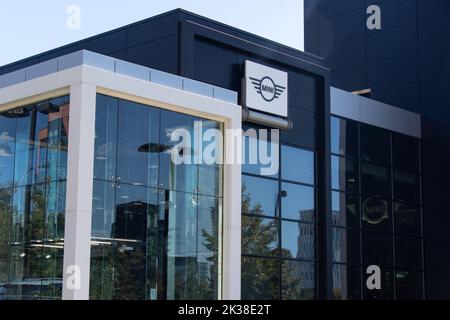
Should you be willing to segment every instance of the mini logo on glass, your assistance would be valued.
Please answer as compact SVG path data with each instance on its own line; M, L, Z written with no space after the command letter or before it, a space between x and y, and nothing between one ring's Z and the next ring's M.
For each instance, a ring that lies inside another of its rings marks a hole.
M286 88L282 86L278 85L274 84L276 83L269 77L267 76L260 79L258 79L250 77L250 79L256 90L258 94L260 94L265 101L270 102L274 100L279 98Z

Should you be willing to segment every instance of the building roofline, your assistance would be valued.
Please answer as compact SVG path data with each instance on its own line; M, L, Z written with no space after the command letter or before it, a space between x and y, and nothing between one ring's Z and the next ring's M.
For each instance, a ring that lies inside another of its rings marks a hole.
M313 59L317 61L324 61L323 58L280 43L232 26L226 24L218 21L181 8L177 8L142 20L141 20L89 37L58 47L46 51L0 66L0 72L4 69L6 69L15 65L24 63L56 52L62 50L75 46L112 34L125 30L132 27L162 18L167 16L184 14L204 21L210 23L215 24L220 27L229 29L244 35L257 39L284 50L289 51L289 55L293 56L297 55L300 57L308 60ZM182 21L180 15L177 20ZM46 59L38 62L40 62L47 60Z

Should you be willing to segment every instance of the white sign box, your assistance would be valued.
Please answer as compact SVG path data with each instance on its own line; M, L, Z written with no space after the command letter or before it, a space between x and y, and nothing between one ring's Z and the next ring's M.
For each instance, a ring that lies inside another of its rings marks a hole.
M244 104L248 108L286 117L288 113L288 73L246 60L245 65Z

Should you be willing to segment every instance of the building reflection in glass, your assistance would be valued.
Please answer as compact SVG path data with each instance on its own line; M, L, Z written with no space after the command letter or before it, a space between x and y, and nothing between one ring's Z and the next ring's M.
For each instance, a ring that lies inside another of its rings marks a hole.
M64 221L69 117L69 97L65 96L8 111L0 114L0 285L0 299L61 299L62 281L62 270L64 246Z
M222 167L218 165L172 164L170 153L175 143L170 140L170 133L177 128L184 128L193 133L195 121L201 121L204 129L221 127L219 123L100 95L97 102L95 163L92 232L90 298L95 299L169 299L217 299L220 295L220 233Z

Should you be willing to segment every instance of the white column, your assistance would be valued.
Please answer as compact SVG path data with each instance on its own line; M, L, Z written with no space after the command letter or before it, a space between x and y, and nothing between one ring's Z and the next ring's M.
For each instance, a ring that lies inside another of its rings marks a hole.
M70 86L70 103L68 145L67 179L66 196L65 229L63 295L63 300L89 300L90 258L90 246L92 211L93 176L95 126L96 85L80 83Z
M226 163L224 166L224 196L223 225L223 283L222 298L225 300L241 300L241 163L241 153L237 153L242 150L241 139L241 113L239 109L238 115L231 119L226 128L236 130L239 134L238 140L230 135L225 133L225 144L224 148Z

